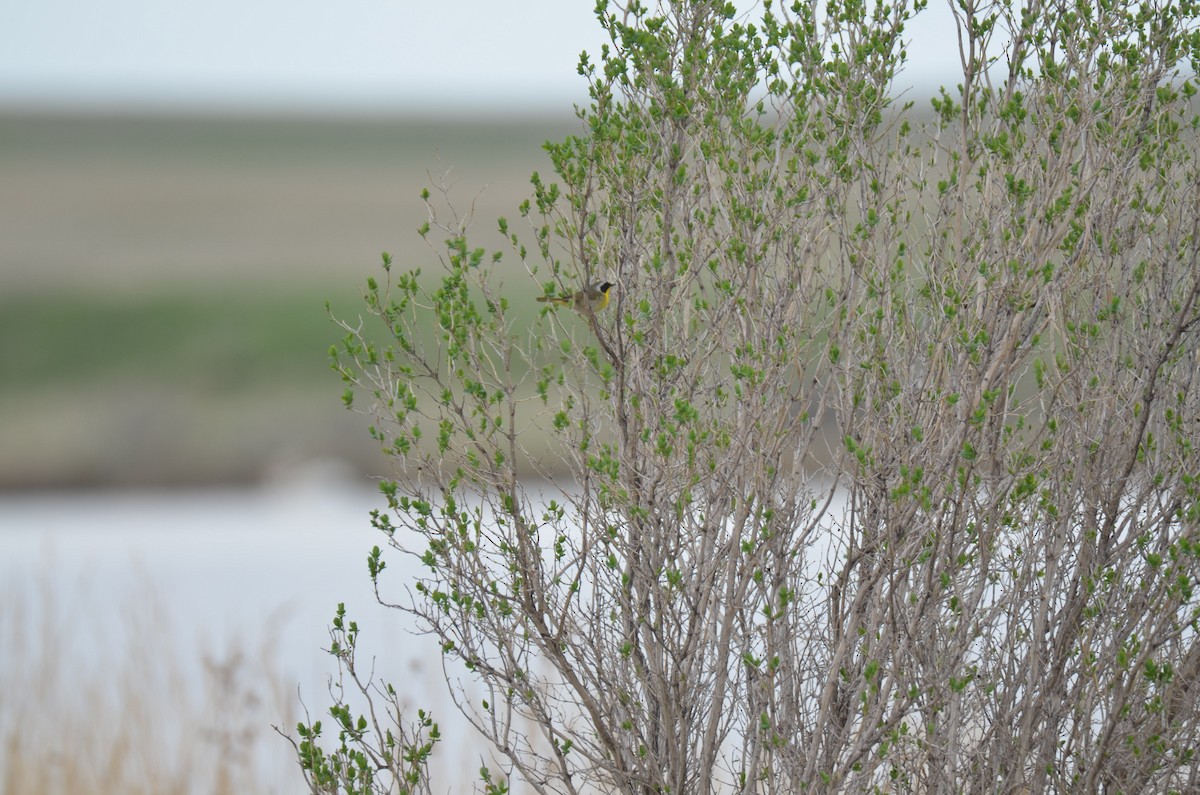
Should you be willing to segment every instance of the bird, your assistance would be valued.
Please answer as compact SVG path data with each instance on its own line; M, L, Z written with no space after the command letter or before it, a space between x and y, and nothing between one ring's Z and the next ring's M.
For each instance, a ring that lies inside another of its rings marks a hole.
M610 290L614 285L610 282L595 282L584 289L569 295L560 297L543 295L536 299L540 302L549 302L557 305L571 307L580 313L586 315L589 311L596 312L603 309L608 305L610 298Z

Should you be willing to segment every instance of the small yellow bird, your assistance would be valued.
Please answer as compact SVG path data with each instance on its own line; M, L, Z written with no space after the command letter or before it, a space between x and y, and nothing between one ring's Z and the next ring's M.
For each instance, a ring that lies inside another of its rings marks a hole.
M610 298L610 290L614 285L610 282L597 282L590 285L585 289L563 297L547 296L543 295L536 299L540 302L549 302L557 305L572 307L579 313L587 315L589 306L592 312L597 312L603 309L608 305Z

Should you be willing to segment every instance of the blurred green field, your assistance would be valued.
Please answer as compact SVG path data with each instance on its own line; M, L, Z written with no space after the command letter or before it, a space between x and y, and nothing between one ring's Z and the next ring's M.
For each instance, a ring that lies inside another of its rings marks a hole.
M22 342L0 348L0 370L7 376L0 384L0 398L35 390L68 390L83 385L93 387L162 379L200 394L217 395L286 385L305 386L321 374L327 347L337 336L322 307L326 298L347 309L359 303L357 296L341 285L326 292L315 288L270 292L262 289L151 292L132 295L34 294L0 300L0 338Z
M571 120L470 119L356 120L46 117L0 117L0 488L176 485L250 482L289 475L326 460L346 462L359 472L387 472L366 431L366 421L340 408L341 385L328 367L327 348L341 336L324 311L328 299L340 316L357 316L365 277L377 273L380 251L391 251L399 267L433 265L434 257L414 230L427 218L419 191L444 175L456 208L474 207L480 245L495 244L495 218L515 215L532 172L550 170L540 144L572 130Z

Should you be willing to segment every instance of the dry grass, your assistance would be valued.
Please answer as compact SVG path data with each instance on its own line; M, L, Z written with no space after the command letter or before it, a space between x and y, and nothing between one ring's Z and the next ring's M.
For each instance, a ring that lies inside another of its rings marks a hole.
M572 119L443 118L366 121L347 120L13 116L0 114L0 268L9 292L130 292L214 284L229 289L253 283L272 286L361 284L361 276L374 273L380 251L389 250L405 266L423 261L428 252L415 231L427 214L418 194L432 176L449 172L456 199L464 207L474 200L480 232L495 234L497 215L515 218L518 203L531 195L530 172L550 169L541 144L575 130Z
M117 601L119 612L85 623L89 600L114 602L87 581L71 589L60 589L49 566L33 588L23 590L9 582L0 607L0 642L5 650L0 666L0 793L28 795L81 795L157 793L203 794L296 792L304 785L289 750L271 730L271 723L294 724L295 688L280 671L273 636L269 633L255 646L234 642L223 649L206 649L193 662L180 639L189 634L164 613L152 588L144 584L128 589Z

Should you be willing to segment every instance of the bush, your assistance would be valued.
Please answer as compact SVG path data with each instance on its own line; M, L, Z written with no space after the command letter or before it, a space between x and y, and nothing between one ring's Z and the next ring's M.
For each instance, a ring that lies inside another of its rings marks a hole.
M393 549L422 559L426 571L399 602L486 693L459 705L507 763L483 774L485 792L504 791L513 775L535 792L1188 790L1197 786L1197 594L1200 224L1194 73L1199 42L1192 3L955 4L963 71L923 115L892 97L893 81L905 58L904 28L925 4L769 5L753 24L719 1L597 6L610 44L579 62L592 94L578 134L548 145L558 182L534 178L526 233L498 223L506 243L491 253L468 242L470 220L431 207L425 234L441 266L434 282L386 263L366 302L390 335L385 347L351 324L334 363L398 466L375 523ZM339 700L341 745L324 756L302 725L301 757L315 791L431 790L422 770L431 723L409 724L366 676L361 693L381 710L358 722ZM549 305L530 321L533 294L567 293L604 279L616 283L608 309L576 313ZM352 631L335 648L344 666L353 663ZM370 575L385 588L385 556L374 552Z

